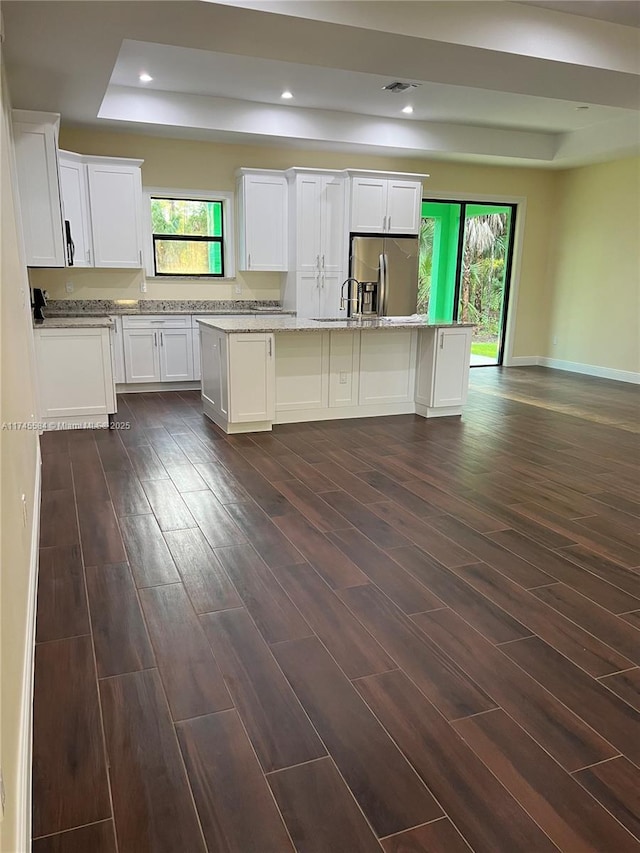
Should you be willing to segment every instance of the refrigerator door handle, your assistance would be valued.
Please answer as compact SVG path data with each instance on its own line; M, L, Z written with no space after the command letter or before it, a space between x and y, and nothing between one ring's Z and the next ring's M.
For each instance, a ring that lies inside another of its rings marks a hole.
M387 306L387 257L385 253L381 253L379 257L379 295L378 316L386 316Z

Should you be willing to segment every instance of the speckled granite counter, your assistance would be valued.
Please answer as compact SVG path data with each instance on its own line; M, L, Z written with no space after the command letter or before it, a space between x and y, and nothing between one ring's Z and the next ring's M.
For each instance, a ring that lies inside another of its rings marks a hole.
M84 316L80 317L48 317L42 322L33 322L34 329L69 328L109 328L113 326L113 322L108 316Z
M101 300L97 299L77 300L58 299L47 302L46 313L49 317L58 316L134 315L141 314L206 314L210 315L231 313L252 315L264 312L290 314L294 312L284 312L279 303L275 301L259 300L155 300L148 299L140 300Z
M197 320L200 324L231 333L242 333L263 332L267 333L300 331L306 332L407 329L422 328L434 329L443 328L471 328L475 324L449 323L429 323L425 316L419 316L378 318L373 320L318 320L293 317L263 318L259 317L207 319Z

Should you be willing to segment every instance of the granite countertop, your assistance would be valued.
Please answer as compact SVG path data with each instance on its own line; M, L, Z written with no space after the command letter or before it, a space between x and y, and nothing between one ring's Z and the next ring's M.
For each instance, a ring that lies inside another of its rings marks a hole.
M429 323L425 315L414 315L406 317L386 317L369 320L348 319L342 320L318 320L293 317L271 318L256 317L244 319L223 318L217 319L198 319L200 324L231 333L313 331L311 332L336 331L429 328L449 328L474 327L472 323Z
M83 316L81 317L48 317L42 322L33 321L33 325L34 329L70 328L112 328L113 322L108 316Z
M209 315L224 314L242 314L253 315L263 313L275 313L292 314L296 312L284 312L279 302L264 300L141 300L58 299L49 301L45 310L49 317L68 317L118 315L163 314L205 314Z

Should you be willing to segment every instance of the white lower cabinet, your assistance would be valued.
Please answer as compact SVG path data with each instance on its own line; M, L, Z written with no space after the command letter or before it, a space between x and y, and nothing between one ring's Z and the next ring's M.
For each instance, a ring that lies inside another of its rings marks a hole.
M112 360L112 366L114 382L120 384L126 382L125 369L124 342L123 335L122 318L118 316L112 316L111 319L113 323L111 330L110 336Z
M270 429L275 416L274 335L269 333L243 334L230 334L208 327L201 327L202 370L201 391L204 413L228 433L245 431L248 424L252 430Z
M193 379L193 335L191 329L178 329L166 328L159 331L160 381L166 382L181 381L189 381Z
M124 336L125 368L126 383L160 382L160 363L158 351L158 330L148 329L124 329Z
M108 415L116 411L115 391L112 369L112 359L109 327L92 327L88 328L42 328L34 331L41 420L63 427L68 424L70 428L86 422L96 426L108 423Z
M297 316L303 318L320 319L346 317L346 311L340 310L341 288L344 277L341 271L333 272L316 271L306 272L290 273L291 278L295 280L296 299L295 300Z
M125 317L123 323L125 378L126 383L182 382L194 380L193 333L190 316L164 317L145 316Z
M466 401L468 389L472 329L467 327L447 327L420 331L418 362L418 371L416 383L416 404L428 410L428 416L451 414L453 410L461 410Z
M229 402L229 421L235 423L273 421L275 413L274 335L270 333L229 335L228 344L229 378L230 397Z

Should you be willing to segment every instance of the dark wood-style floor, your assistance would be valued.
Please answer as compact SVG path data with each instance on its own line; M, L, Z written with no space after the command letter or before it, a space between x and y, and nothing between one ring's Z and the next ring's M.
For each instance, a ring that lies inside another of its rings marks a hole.
M124 395L118 419L131 422L131 430L51 433L43 435L43 487L35 694L33 829L35 853L369 853L567 851L640 852L640 633L638 391L632 386L533 368L502 370L473 370L471 398L463 419L426 420L411 416L279 426L272 433L226 437L201 416L196 392Z

